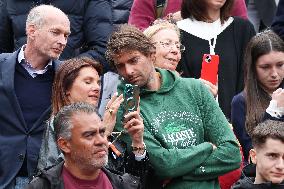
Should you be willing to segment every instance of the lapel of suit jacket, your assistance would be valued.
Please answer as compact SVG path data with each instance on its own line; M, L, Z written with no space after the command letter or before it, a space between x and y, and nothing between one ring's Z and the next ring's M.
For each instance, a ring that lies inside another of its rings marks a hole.
M14 109L17 116L24 127L22 127L20 128L26 130L27 128L20 106L15 92L14 85L15 67L18 62L17 59L19 51L20 50L17 50L9 56L3 61L2 66L2 73L3 83L6 94L8 97Z

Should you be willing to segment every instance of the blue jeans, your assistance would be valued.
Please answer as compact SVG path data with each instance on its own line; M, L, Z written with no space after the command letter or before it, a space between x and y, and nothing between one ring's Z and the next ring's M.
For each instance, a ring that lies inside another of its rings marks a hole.
M7 189L24 189L27 185L29 182L29 181L28 177L16 177L12 183L12 184L9 185Z

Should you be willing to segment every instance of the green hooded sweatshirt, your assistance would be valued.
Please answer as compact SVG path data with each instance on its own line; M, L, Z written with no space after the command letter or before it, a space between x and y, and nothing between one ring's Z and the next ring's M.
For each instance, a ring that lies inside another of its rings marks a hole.
M224 174L240 167L241 157L238 144L229 124L214 98L207 88L198 80L190 78L182 78L178 76L173 72L161 69L155 69L161 74L162 82L160 89L156 91L151 91L142 88L140 91L140 112L145 126L144 133L144 141L146 145L147 152L149 153L150 163L154 170L154 175L151 176L151 183L147 183L147 189L152 188L158 188L154 183L158 181L171 180L165 187L167 189L219 189L218 177ZM117 123L115 127L115 131L121 131L123 127L121 123L122 117L122 108L120 107L117 116ZM131 146L131 140L128 134L124 134L120 137ZM118 86L118 91L122 92L123 83ZM217 149L213 150L211 143L216 145Z

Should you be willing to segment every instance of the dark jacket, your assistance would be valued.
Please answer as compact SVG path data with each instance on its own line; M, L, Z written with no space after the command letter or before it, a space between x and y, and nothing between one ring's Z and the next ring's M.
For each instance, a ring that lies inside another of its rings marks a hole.
M12 53L0 55L0 130L0 189L4 188L10 184L13 179L17 174L22 166L25 156L27 160L27 169L29 176L33 175L36 168L38 155L44 129L45 121L50 117L50 107L41 115L33 125L28 127L24 119L23 113L21 110L14 88L14 76L16 63L18 63L17 58L19 50ZM53 63L55 69L59 64L58 60Z
M232 122L234 132L242 147L245 163L246 164L248 163L249 151L251 148L252 150L252 143L251 138L248 134L245 127L246 111L246 104L244 94L243 92L242 92L233 97L233 99L231 105L231 124Z
M128 22L128 20L130 12L133 2L133 0L107 0L110 2L112 9L112 20L113 24L117 25L120 24L124 24Z
M255 177L256 173L255 165L251 164L248 164L243 170L241 179L234 184L234 186L232 186L232 189L284 189L284 182L283 182L280 184L274 184L270 182L259 184L254 184Z
M108 163L106 166L109 170L113 170L113 172L128 173L141 178L141 182L143 187L147 177L146 176L148 172L149 166L149 158L147 152L146 155L141 161L136 161L135 156L132 152L128 154L126 151L126 143L117 138L113 143L117 149L121 152L121 155L118 157L115 155L111 148L109 148ZM45 170L52 166L57 164L63 160L64 160L64 156L56 144L54 127L53 126L53 116L46 126L39 155L38 164L38 170ZM116 138L114 136L110 136L108 141L112 141Z
M275 15L276 9L276 5L275 0L254 0L255 8L257 11L259 17L262 22L266 27L270 27L272 23L273 19ZM248 1L250 0L246 0L246 4L248 5Z
M276 33L284 40L284 0L280 0L277 8L276 14L273 21L272 26L273 31Z
M46 171L42 171L38 176L34 178L31 182L26 188L27 189L64 189L64 185L63 180L61 176L63 165L64 162L61 162L61 163L51 168ZM113 189L136 189L140 188L140 184L138 178L131 175L127 174L120 175L112 172L108 169L102 168L102 170L107 176L111 183L113 187Z
M116 11L112 11L111 3L107 0L2 0L0 6L0 53L7 52L12 52L26 43L25 24L29 10L36 5L43 4L51 4L59 8L68 15L71 25L71 34L68 39L66 47L61 55L60 60L67 59L80 55L81 56L89 56L100 61L104 66L104 71L108 71L109 67L104 58L106 43L108 37L112 31L113 28L112 19L118 17L113 17L112 13Z

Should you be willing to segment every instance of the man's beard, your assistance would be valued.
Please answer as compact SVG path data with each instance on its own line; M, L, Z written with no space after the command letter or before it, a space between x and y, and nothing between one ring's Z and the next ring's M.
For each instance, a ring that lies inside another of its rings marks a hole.
M108 154L104 155L106 156L98 159L97 159L93 157L87 157L82 154L84 153L75 152L71 157L72 161L76 164L76 166L83 170L89 170L100 169L105 166L107 165L108 161Z

